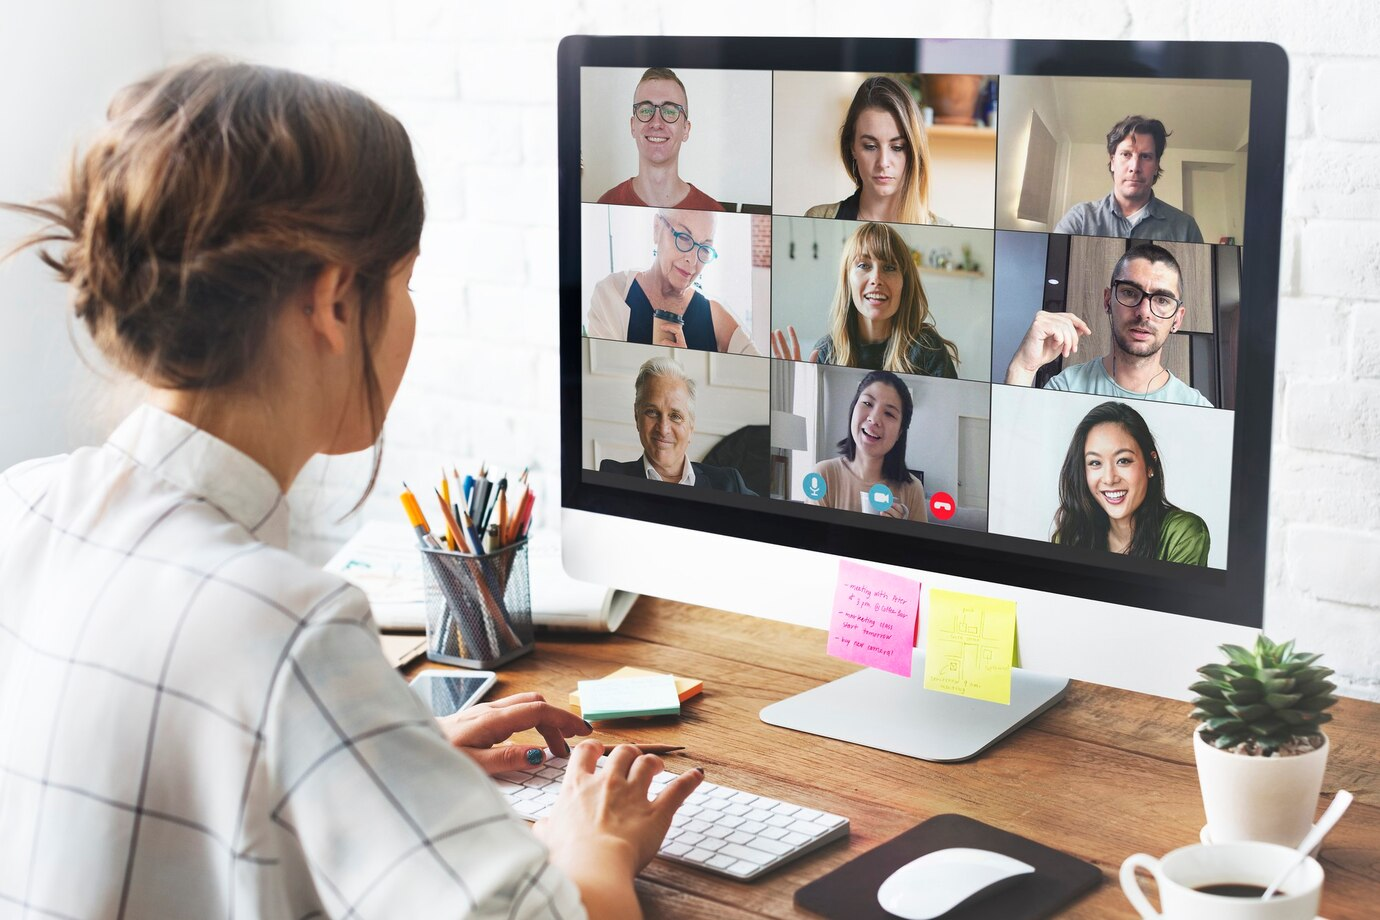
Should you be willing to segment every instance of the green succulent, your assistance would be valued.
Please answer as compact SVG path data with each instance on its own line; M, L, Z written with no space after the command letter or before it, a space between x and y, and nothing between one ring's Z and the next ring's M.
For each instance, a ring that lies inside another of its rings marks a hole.
M1257 639L1254 652L1232 644L1219 646L1229 659L1227 664L1209 664L1197 670L1205 678L1188 688L1196 694L1192 716L1204 723L1203 739L1221 749L1230 749L1252 740L1268 756L1292 738L1318 735L1319 727L1333 718L1326 710L1336 703L1335 685L1326 679L1334 673L1331 669L1315 666L1320 654L1294 653L1294 640L1277 645L1261 634Z

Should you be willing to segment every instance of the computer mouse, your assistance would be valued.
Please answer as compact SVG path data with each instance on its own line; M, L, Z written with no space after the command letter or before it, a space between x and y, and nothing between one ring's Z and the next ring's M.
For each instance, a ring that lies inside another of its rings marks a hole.
M1033 866L996 852L970 848L949 848L928 853L900 867L883 882L877 892L878 902L886 911L905 920L933 920L968 902L1007 888L1024 876L1035 873Z

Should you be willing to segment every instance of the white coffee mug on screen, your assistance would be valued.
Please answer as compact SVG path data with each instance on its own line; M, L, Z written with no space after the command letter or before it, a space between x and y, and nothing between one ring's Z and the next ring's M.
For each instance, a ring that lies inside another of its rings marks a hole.
M879 515L883 513L873 503L870 495L870 491L864 490L859 492L861 508L865 514ZM899 518L904 520L909 518L909 510L907 505L903 502L893 500L892 506L897 510Z

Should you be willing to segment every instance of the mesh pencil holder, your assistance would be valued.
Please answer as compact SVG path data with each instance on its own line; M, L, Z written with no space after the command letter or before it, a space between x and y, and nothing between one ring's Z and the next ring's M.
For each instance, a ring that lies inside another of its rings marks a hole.
M481 556L428 548L422 549L427 627L427 657L432 661L479 669L494 668L531 651L534 646L527 546L526 539Z

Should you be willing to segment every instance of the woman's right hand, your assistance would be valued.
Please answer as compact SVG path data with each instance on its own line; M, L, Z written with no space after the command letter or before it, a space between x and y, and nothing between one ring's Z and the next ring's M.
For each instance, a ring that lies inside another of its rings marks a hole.
M653 800L647 800L651 779L662 770L662 761L654 755L642 755L631 745L619 745L608 757L603 770L595 770L603 745L589 740L573 747L561 791L552 813L535 824L534 831L549 849L551 862L563 870L581 890L590 916L612 916L616 910L602 911L597 906L613 907L631 896L635 907L631 879L655 856L664 839L676 810L704 779L700 768L689 770L667 783Z
M688 347L684 338L684 329L680 324L660 319L653 319L653 325L652 344L683 348Z
M801 361L801 350L797 334L793 326L788 326L786 331L774 330L772 336L772 349L773 357L786 360ZM819 349L812 350L808 359L810 363L818 363Z

